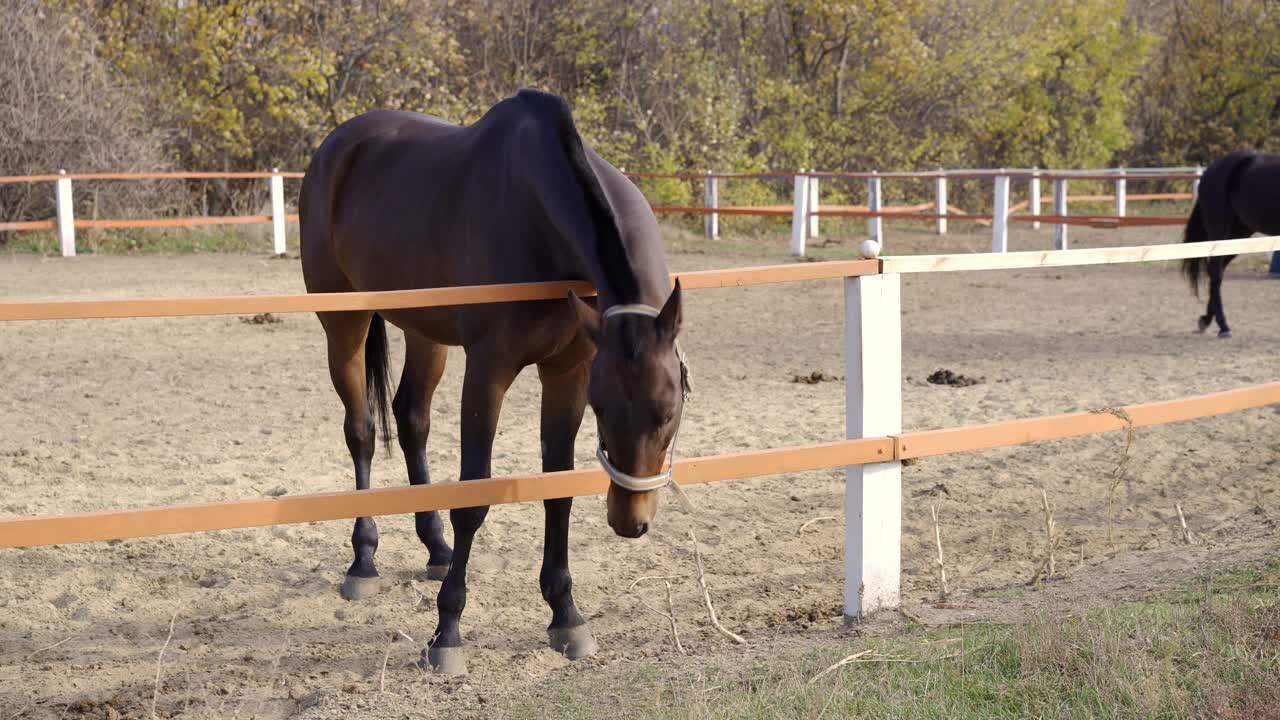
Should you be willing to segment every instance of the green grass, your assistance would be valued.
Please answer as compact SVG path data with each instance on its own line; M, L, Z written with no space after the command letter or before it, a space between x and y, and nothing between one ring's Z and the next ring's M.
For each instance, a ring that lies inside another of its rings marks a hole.
M629 666L619 674L582 673L569 678L544 695L523 698L500 714L511 717L793 718L1085 718L1280 717L1280 561L1263 568L1202 580L1184 591L1150 600L1068 617L1045 617L1025 624L976 626L928 631L913 627L892 639L835 641L807 651L788 653L743 668L721 658L695 664ZM847 655L868 650L861 661L812 679Z
M214 226L185 229L164 228L115 230L77 230L76 254L194 253L199 252L269 254L272 249L270 225L248 225ZM59 255L60 251L55 233L50 232L17 232L8 234L7 240L0 249L15 254ZM288 225L287 247L290 254L298 251L297 223Z

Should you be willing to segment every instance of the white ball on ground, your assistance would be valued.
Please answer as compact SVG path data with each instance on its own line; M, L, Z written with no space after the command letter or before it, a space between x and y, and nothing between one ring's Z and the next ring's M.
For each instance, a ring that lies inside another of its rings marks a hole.
M862 257L868 259L878 257L881 247L879 242L873 239L867 239L862 242L860 246L860 252Z

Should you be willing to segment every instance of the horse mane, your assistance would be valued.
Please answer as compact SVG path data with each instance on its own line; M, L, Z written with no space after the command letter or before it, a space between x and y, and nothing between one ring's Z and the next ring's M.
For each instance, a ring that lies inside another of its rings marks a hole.
M620 302L636 302L640 293L638 277L628 257L616 217L600 182L589 162L583 142L576 128L567 101L559 96L534 90L522 89L516 96L533 103L555 118L560 143L573 174L584 197L595 232L595 250L605 276L609 281Z

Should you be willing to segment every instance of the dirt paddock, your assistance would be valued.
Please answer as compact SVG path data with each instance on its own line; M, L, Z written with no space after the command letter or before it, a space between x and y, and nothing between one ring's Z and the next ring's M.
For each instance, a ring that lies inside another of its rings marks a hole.
M571 664L546 647L548 612L537 588L543 512L537 503L495 507L477 538L463 623L472 674L462 679L435 678L415 665L435 623L435 583L419 577L427 559L408 515L378 519L383 592L357 604L342 601L337 591L350 557L348 521L84 545L0 551L0 718L148 717L154 700L158 717L480 717L518 694L576 673L615 672L634 663L698 663L698 658L766 655L773 649L846 632L841 621L843 471L831 470L694 487L688 491L701 513L687 516L666 498L652 532L636 542L616 538L606 524L602 497L577 500L571 542L575 595L602 648L595 658ZM353 486L338 403L325 369L323 333L313 315L287 315L277 324L222 317L0 324L0 517L331 491ZM903 592L907 611L929 620L1014 616L1051 601L1072 605L1131 595L1232 562L1280 554L1280 409L1269 407L1137 432L1116 497L1114 548L1107 543L1107 496L1125 439L1115 434L923 460L904 469ZM1194 320L1203 310L1172 263L908 276L903 281L904 426L926 429L1180 397L1280 379L1280 281L1266 279L1264 257L1239 259L1229 270L1224 294L1234 339L1194 334ZM689 292L683 333L697 391L685 414L680 451L684 457L838 439L844 436L842 289L837 281ZM0 300L301 292L300 262L249 255L84 256L73 260L0 256ZM505 403L493 463L496 474L538 470L537 374L525 372ZM707 242L673 233L670 261L676 270L785 262L785 243ZM457 474L461 353L455 348L432 412L431 470L439 482ZM1024 589L1043 553L1042 487L1056 506L1061 578L1037 592ZM706 621L687 534L693 528L701 539L709 583L722 621L751 642L745 649L727 643ZM891 227L885 253L984 248L984 231L937 238ZM661 582L627 588L644 575L675 575L672 599L690 657L676 656L665 623L640 602L666 603ZM955 596L945 610L929 606L936 594L931 504L939 510ZM1071 230L1077 246L1173 242L1174 229L1116 231ZM376 487L406 483L403 460L379 451L372 470ZM1050 246L1050 231L1015 228L1014 249ZM594 429L588 420L577 445L579 465L593 463ZM926 382L939 369L981 380L962 388ZM1183 549L1175 502L1203 544ZM835 241L821 251L846 257L856 243Z

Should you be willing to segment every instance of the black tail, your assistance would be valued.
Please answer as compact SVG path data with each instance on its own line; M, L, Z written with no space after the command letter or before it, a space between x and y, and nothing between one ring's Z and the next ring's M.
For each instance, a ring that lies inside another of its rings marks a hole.
M1198 199L1185 226L1183 242L1197 242L1206 241L1208 237L1202 217L1200 201ZM1199 257L1185 258L1182 262L1182 271L1188 280L1195 295L1199 297L1199 285L1202 262L1204 258Z
M384 319L379 314L374 313L365 346L366 384L368 400L377 416L378 426L381 430L383 445L387 452L391 452L388 413L391 380L389 371L387 337Z

